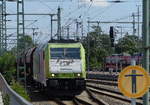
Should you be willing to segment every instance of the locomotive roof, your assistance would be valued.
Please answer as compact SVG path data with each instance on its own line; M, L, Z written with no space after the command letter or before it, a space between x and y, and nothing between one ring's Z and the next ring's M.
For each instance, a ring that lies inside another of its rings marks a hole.
M80 41L76 41L71 39L67 40L65 39L57 40L53 39L47 42L50 43L78 43Z
M59 44L64 43L62 44L69 43L67 44L71 43L69 44L73 43L71 44L75 43L79 43L79 41L69 40L53 40L49 41L50 42L43 44L39 44L41 45L37 46L35 52L38 52L45 48L46 48L47 45L51 43L52 44Z

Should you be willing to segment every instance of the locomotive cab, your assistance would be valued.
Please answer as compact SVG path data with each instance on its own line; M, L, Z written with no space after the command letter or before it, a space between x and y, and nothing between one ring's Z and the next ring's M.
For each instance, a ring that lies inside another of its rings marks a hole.
M63 44L63 46L57 45L54 47L51 46L50 48L50 52L49 69L51 77L48 81L48 86L54 90L63 90L63 91L67 90L66 93L69 89L72 93L75 92L74 94L78 94L82 92L85 88L85 68L85 63L83 59L85 59L85 57L83 53L84 49L83 51L81 44L80 46L75 46L72 44L71 43L69 47L68 44Z
M34 80L41 84L42 85L47 88L48 92L48 93L53 94L53 93L64 94L74 95L79 94L85 89L85 80L86 76L85 65L85 52L83 47L81 43L49 43L46 45L44 45L37 48L34 53L33 58L33 74Z

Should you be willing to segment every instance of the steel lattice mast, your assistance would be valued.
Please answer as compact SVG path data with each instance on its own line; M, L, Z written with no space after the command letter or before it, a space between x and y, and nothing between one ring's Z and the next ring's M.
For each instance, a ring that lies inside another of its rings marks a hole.
M19 58L23 56L24 56L24 52L26 47L25 46L25 42L24 38L25 34L24 19L24 0L17 0L17 60L21 59ZM25 61L23 61L23 65L20 65L18 60L17 67L17 78L19 81L24 80L25 83L26 81L26 72ZM24 77L20 76L20 74L23 70L24 74ZM24 40L21 40L22 39Z
M2 55L7 49L7 40L6 27L6 0L1 0L0 9L0 15L1 13L0 18L0 55Z
M2 55L2 15L0 15L0 55ZM0 6L0 14L2 14L2 3Z

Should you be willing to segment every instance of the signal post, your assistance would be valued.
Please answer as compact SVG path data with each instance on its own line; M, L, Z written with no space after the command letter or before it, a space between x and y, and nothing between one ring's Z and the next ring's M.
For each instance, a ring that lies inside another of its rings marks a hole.
M150 45L149 47L150 40L149 33L150 35L149 31L150 27L149 25L150 21L149 11L150 7L150 1L148 0L143 0L143 21L142 28L143 46L144 51L143 52L144 56L143 57L143 66L148 73L149 73L149 59L150 55L149 57L149 53ZM149 91L144 95L143 100L143 105L149 105Z

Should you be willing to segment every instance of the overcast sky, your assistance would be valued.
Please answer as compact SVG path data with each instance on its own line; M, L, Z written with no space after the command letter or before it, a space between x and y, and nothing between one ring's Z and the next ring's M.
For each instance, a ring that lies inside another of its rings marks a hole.
M75 19L77 19L84 22L84 32L86 36L87 28L87 22L88 16L91 20L108 21L132 21L132 17L131 16L134 11L137 15L137 5L140 5L140 15L142 15L142 11L141 0L123 0L127 2L117 3L112 3L105 0L59 0L25 0L25 13L57 13L57 10L58 6L61 7L61 17L62 26L66 26L67 24L71 24L71 32L74 33L75 31ZM48 16L25 16L25 20L34 20L30 21L26 21L25 24L26 26L32 28L32 27L36 27L40 28L36 31L39 33L37 37L36 36L37 40L40 36L40 38L39 42L47 41L49 39L50 29L50 17ZM132 24L128 25L122 24L100 24L105 34L109 32L109 28L111 25L124 27L122 31L132 33ZM8 3L7 1L7 13L16 13L16 3L14 2ZM7 27L16 27L16 16L8 16L7 19L12 21L8 22L7 23ZM9 30L8 33L10 34L16 32L16 30ZM27 35L28 34L32 34L32 30L26 30ZM54 30L55 33L57 29L55 24ZM36 22L33 21L35 20L39 20ZM108 1L112 1L114 0L110 0ZM137 16L136 19L137 21Z

